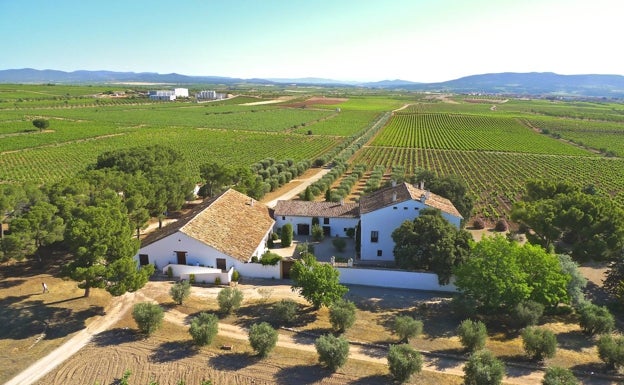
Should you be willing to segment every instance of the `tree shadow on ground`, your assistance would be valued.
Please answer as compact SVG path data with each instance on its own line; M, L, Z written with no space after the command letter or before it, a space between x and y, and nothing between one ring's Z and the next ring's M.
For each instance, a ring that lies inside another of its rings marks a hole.
M527 367L506 364L505 367L506 376L511 378L515 378L527 376L543 367L542 365L539 365L535 362L528 361L523 364L528 365ZM517 362L519 361L513 360L507 360L506 358L500 357L503 361L507 362L512 361Z
M294 332L292 337L295 342L303 344L314 344L316 339L323 335L330 334L335 335L331 328L315 328L310 330L300 331Z
M119 345L124 343L131 342L138 340L140 336L136 330L125 328L116 328L104 331L97 334L92 337L92 342L99 347L105 347Z
M256 363L260 359L256 356L251 355L248 353L230 353L226 354L220 354L216 356L212 357L208 361L208 365L218 370L231 371L236 371L241 370L247 367Z
M617 375L619 371L612 369L607 369L606 365L602 363L586 363L582 364L578 364L571 367L569 369L583 376L588 376L590 377L596 373L600 374L611 375ZM579 375L576 377L580 379Z
M191 341L169 341L161 344L156 348L150 356L150 360L154 362L163 363L170 362L193 356L197 354L197 350Z
M370 385L389 384L394 383L392 378L387 375L375 374L377 375L372 375L360 378L356 380L348 383L351 385Z
M383 358L387 357L388 353L388 349L380 347L371 346L365 345L363 345L359 347L359 348L362 353L370 357L377 358Z
M8 280L0 281L0 289L8 289L12 287L18 286L22 284L27 281L24 279L12 279Z
M586 348L591 348L595 343L592 339L579 330L573 330L575 331L562 332L557 334L557 341L558 347L562 349L566 349L575 351L579 351Z
M19 305L23 300L30 297L30 295L15 297L8 297L0 300L0 339L25 339L44 332L47 340L64 337L85 328L85 321L89 318L103 314L104 308L100 306L95 306L79 311L75 311L69 308L56 307L51 305L68 302L78 298L74 298L45 304L43 300L35 300L27 301Z
M237 317L234 323L240 326L247 328L256 323L266 322L275 328L283 326L297 328L305 326L315 321L316 319L316 310L311 307L307 307L297 303L297 310L295 319L289 323L285 323L278 319L275 308L275 304L269 305L265 303L258 303L245 306L241 308L237 311Z
M442 350L437 350L430 353L433 353L427 356L427 361L434 365L437 370L444 370L452 368L458 365L463 363L467 361L468 356L464 354L464 350L454 349L444 349Z
M287 367L282 369L276 373L275 378L277 383L280 384L288 385L292 384L305 385L318 383L331 376L332 372L325 368L315 365L294 365L296 366Z

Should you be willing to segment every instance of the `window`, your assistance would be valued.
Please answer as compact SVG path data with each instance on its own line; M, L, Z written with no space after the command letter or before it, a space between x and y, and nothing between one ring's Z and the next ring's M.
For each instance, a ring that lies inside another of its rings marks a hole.
M398 209L395 205L393 208L393 210L397 210Z
M404 210L408 210L408 207L403 207Z
M377 231L371 231L371 243L377 243L378 241L379 236L379 232Z
M330 218L323 218L323 224L327 225L327 224L331 223L329 222L330 220Z
M282 220L285 220L285 216L282 216Z
M382 250L377 250L377 256L380 257L382 256Z

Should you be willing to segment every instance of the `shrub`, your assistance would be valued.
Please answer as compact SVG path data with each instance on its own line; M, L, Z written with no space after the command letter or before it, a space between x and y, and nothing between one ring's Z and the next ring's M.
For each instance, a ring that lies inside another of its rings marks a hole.
M451 302L451 308L456 317L460 319L463 318L469 318L474 317L477 313L478 303L471 297L466 296L461 294L454 297Z
M260 258L260 263L263 265L269 265L274 266L278 264L282 259L280 255L273 253L267 251L267 252L263 254L261 260Z
M232 276L231 280L235 282L238 282L240 279L240 273L236 270L234 270L232 274Z
M218 319L216 315L203 312L192 319L189 332L195 344L199 346L202 346L210 344L218 332Z
M624 365L624 336L615 337L609 334L606 334L601 336L597 342L598 353L601 360L606 364L609 369L615 369L623 365Z
M423 325L422 321L415 319L409 316L405 315L406 316L396 316L394 323L394 331L399 337L401 342L407 343L409 340L409 338L417 337L421 334L423 329Z
M312 226L311 232L312 238L313 240L318 242L322 241L324 237L324 233L323 229L320 225L316 224Z
M330 306L329 313L330 322L335 330L342 333L347 329L351 327L355 323L356 315L356 308L354 303L350 301L346 300L340 300L335 302Z
M461 343L467 350L472 351L480 350L484 348L487 336L487 330L485 324L480 321L473 321L469 319L462 321L457 330L458 335Z
M299 306L295 301L288 299L283 299L274 305L274 316L277 321L281 323L288 324L292 323L296 319Z
M542 385L578 385L579 383L572 371L566 368L558 367L550 367L546 369L544 377L542 381Z
M476 229L480 230L485 228L485 221L481 218L476 218L473 222L473 227Z
M608 333L612 331L614 327L614 318L607 308L598 306L590 303L586 303L580 307L578 311L579 315L579 323L584 332L590 335Z
M347 228L346 234L349 238L353 239L355 235L356 229L351 227L352 228Z
M195 278L195 274L189 274L189 283L191 284L195 284L196 280Z
M275 245L274 241L272 237L269 237L267 243L267 247L270 248L274 248L275 246Z
M170 280L173 276L173 271L172 266L168 266L167 271L167 276Z
M139 328L140 332L148 336L154 333L162 324L164 313L162 309L159 305L147 302L139 303L134 305L132 315Z
M217 296L217 300L219 305L220 311L226 314L230 314L234 311L240 308L243 299L243 295L241 291L235 288L228 287L221 290Z
M332 240L332 241L333 246L335 247L337 251L341 252L345 250L346 246L346 240L345 240L342 238L336 238Z
M221 279L220 277L216 277L214 283L216 285L221 285Z
M537 361L541 361L545 358L550 358L554 356L556 351L557 343L554 333L548 330L532 327L530 327L523 330L522 334L523 346L525 351L530 358Z
M187 281L179 281L174 284L170 289L169 293L176 304L182 305L183 301L190 296L191 284Z
M403 383L407 381L415 373L419 373L422 369L422 365L423 361L420 353L410 346L406 344L399 345L392 345L390 346L387 358L390 372L396 381Z
M315 345L319 358L319 362L327 366L330 370L335 371L347 362L349 351L349 342L343 337L336 337L332 335L324 335L315 340Z
M281 232L281 243L282 247L290 247L292 243L293 237L293 228L291 224L287 223L282 227Z
M254 324L250 327L248 337L252 348L257 352L260 357L266 357L276 345L278 337L278 333L270 324L263 322L258 324Z
M493 353L487 350L480 350L472 354L464 366L463 370L465 374L464 379L464 385L480 385L484 384L491 385L497 385L501 384L505 371L504 364L493 355Z
M495 230L499 232L503 232L508 230L508 225L505 219L500 219L496 222L495 229Z
M513 310L512 315L514 321L519 328L529 326L536 325L543 314L544 310L544 306L541 304L534 301L524 301L515 306Z

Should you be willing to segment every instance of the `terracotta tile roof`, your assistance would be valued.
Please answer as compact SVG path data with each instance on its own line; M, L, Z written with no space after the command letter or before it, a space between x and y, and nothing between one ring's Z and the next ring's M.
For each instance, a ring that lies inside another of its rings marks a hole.
M416 200L422 202L423 196L428 196L423 203L430 207L436 208L444 212L460 218L463 218L459 212L455 207L450 200L433 193L418 188L408 183L400 183L393 187L384 188L367 195L361 197L360 202L360 214L364 214L370 212L398 203L410 200ZM396 200L393 199L396 193Z
M268 231L273 227L274 221L271 217L267 206L254 200L252 205L251 198L233 189L229 189L217 197L199 206L190 213L176 222L145 238L142 243L143 247L174 233L179 231L225 254L244 262L248 261Z
M341 204L336 202L314 202L306 201L284 200L279 200L274 208L274 216L294 216L317 217L325 217L336 218L340 217L345 218L357 218L359 215L357 203L345 203Z

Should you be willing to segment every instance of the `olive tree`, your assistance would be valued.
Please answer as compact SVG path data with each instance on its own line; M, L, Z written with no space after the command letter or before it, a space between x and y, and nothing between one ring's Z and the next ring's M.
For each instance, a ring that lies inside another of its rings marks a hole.
M132 315L140 331L144 334L148 336L154 333L162 324L164 313L162 308L156 304L148 302L144 302L142 303L138 303L134 305Z
M189 327L189 332L195 344L201 346L210 344L218 332L218 319L216 315L203 312L192 319L190 329Z
M421 354L407 344L402 344L400 345L391 345L387 356L390 374L391 373L397 382L403 383L407 381L412 375L421 371L423 362Z
M270 324L263 322L258 324L254 324L250 327L248 337L252 348L257 352L260 357L266 357L276 345L278 337L278 333Z

